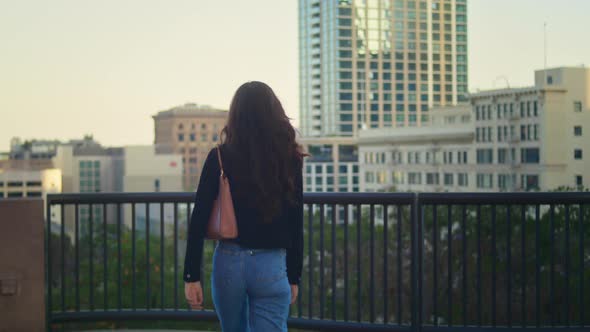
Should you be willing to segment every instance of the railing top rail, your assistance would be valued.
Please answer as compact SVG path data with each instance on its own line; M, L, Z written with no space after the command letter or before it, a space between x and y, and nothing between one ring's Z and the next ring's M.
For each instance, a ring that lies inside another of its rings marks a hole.
M590 204L590 192L514 192L492 193L361 193L314 193L304 193L304 203L309 204L411 204L415 199L417 194L419 201L423 204L525 204ZM188 203L194 201L194 193L190 192L136 192L132 193L77 193L47 194L47 204L105 204L128 203Z
M492 193L361 193L314 193L304 193L304 204L378 204L403 205L412 204L417 196L420 203L428 205L437 204L503 204L507 205L536 204L590 204L590 192L514 192ZM190 192L137 192L133 193L77 193L47 194L47 204L101 204L134 203L189 203L194 201L194 193Z
M190 192L125 192L123 193L74 193L52 194L47 194L47 204L95 204L140 203L186 203L194 201L194 193Z
M304 193L304 203L309 204L377 204L400 205L404 205L413 204L415 197L415 193L332 193L317 193Z
M79 193L47 194L47 200L48 204L95 204L140 203L189 203L194 201L194 193L190 192L137 192L135 193ZM404 205L411 204L415 198L415 194L411 193L304 193L304 203L309 204L397 204Z
M533 204L590 204L590 192L504 192L500 193L419 193L419 203L428 205L439 204L472 204L476 205L483 204L522 205Z

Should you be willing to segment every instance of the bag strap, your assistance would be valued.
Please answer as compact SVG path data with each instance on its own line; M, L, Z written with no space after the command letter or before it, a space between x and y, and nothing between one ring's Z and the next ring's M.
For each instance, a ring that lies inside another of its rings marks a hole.
M220 148L219 144L217 147L217 154L218 160L220 167L221 175L224 175L224 171L223 166L221 155Z

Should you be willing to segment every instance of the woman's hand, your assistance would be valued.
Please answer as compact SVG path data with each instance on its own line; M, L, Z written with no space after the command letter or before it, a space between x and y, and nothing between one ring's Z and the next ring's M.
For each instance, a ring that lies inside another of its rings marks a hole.
M292 284L290 285L291 289L291 300L290 304L291 304L295 303L296 300L298 295L298 285L294 285Z
M187 301L190 305L192 309L196 309L199 310L203 309L203 293L200 281L195 282L185 282L185 297Z

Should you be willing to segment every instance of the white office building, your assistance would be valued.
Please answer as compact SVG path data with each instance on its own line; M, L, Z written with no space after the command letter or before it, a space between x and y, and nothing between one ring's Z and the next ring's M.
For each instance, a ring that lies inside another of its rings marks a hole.
M432 126L423 128L383 129L371 129L360 132L359 148L361 175L361 190L374 191L395 190L430 191L508 191L551 190L561 187L576 188L590 186L590 163L584 157L584 150L590 149L590 140L584 138L584 127L590 127L590 70L583 67L541 70L535 72L535 85L531 87L502 89L479 92L471 95L469 110L462 106L433 110Z
M358 192L360 188L359 183L359 170L357 140L351 137L327 137L323 138L303 138L298 140L303 145L304 149L310 153L310 157L305 158L304 172L304 191L309 192Z

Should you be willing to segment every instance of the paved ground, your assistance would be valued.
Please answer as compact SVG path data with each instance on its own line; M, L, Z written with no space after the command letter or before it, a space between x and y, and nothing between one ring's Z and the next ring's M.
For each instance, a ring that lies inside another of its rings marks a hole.
M128 332L204 332L206 331L186 330L165 330L145 329L136 330L126 329L112 329L106 330L103 329L99 330L95 330L79 331L82 332L111 332L115 331L117 332L121 331Z

